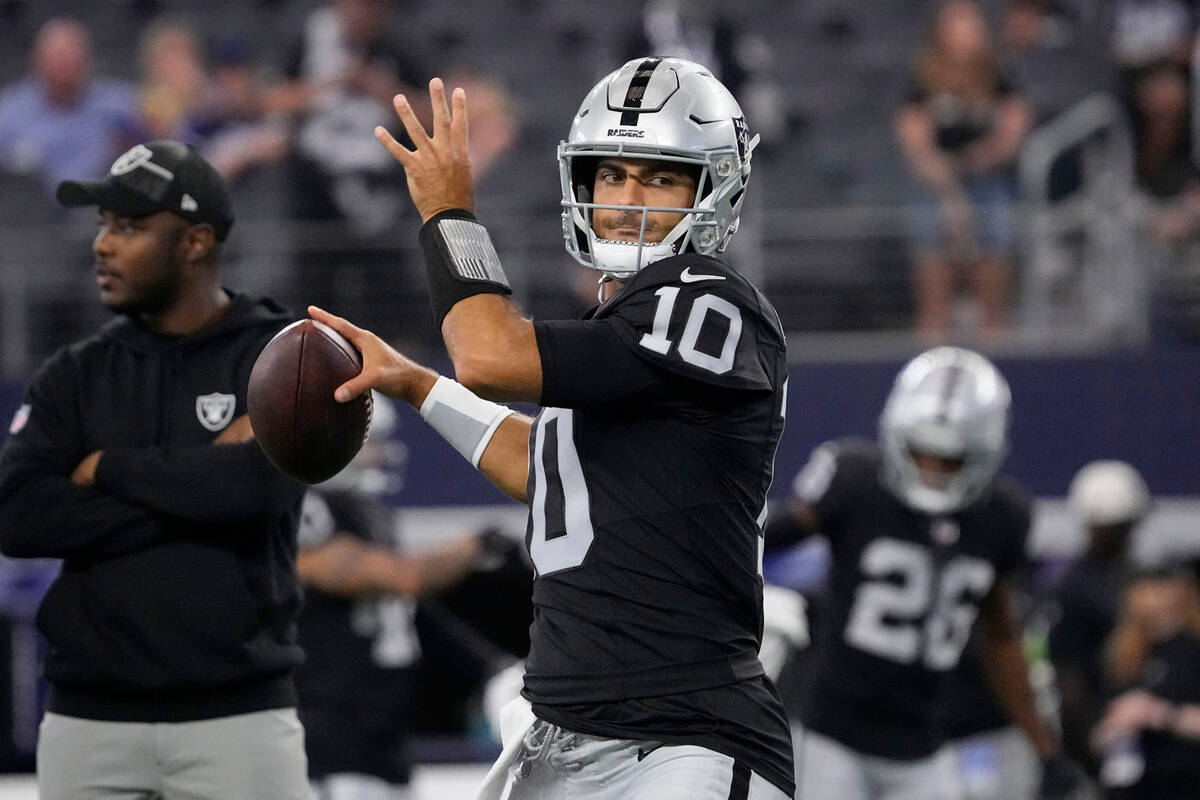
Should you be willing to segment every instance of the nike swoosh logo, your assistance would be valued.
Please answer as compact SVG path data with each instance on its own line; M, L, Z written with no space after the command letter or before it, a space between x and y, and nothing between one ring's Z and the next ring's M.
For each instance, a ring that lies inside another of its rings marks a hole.
M639 748L637 759L640 762L652 753L664 745L661 743L646 749Z
M685 283L689 283L707 280L725 280L725 276L718 275L696 274L691 273L690 267L684 269L679 276L681 281Z

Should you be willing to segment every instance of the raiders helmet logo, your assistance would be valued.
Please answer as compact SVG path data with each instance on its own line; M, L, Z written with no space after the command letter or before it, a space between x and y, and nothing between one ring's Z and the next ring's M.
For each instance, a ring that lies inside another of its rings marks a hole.
M227 427L233 417L237 399L232 394L212 393L210 394L197 396L195 405L197 417L202 425L210 431L217 432Z
M739 116L732 119L736 136L739 162L744 162L749 141L749 131L744 117Z

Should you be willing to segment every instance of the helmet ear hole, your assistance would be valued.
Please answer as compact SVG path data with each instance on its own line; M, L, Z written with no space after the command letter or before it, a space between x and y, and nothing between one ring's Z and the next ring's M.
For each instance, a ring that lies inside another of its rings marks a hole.
M587 157L579 156L572 159L571 179L577 202L589 203L593 201L595 177L600 158L596 157Z

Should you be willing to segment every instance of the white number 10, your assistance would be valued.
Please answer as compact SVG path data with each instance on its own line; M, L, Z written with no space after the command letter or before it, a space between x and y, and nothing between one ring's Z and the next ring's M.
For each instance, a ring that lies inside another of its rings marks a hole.
M742 319L739 309L727 300L710 294L704 294L696 299L689 310L686 324L677 348L680 356L685 362L717 374L723 374L732 369L737 345L742 329ZM680 291L679 287L665 286L658 289L655 293L659 298L650 332L643 335L639 341L640 346L664 355L669 352L674 343L667 335L676 302ZM719 357L695 349L700 334L710 311L726 318L729 324Z

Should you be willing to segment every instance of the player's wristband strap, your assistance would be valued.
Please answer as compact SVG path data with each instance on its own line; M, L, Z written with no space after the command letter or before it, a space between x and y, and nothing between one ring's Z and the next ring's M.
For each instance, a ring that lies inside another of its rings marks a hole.
M420 408L420 414L430 425L476 468L483 453L502 421L513 413L513 409L481 398L454 380L440 375Z
M425 223L418 234L427 276L434 319L439 328L445 316L454 304L467 297L480 293L511 294L512 290L486 228L477 222L473 214L463 209L453 209L437 213Z

